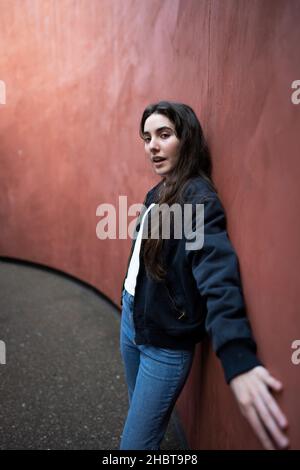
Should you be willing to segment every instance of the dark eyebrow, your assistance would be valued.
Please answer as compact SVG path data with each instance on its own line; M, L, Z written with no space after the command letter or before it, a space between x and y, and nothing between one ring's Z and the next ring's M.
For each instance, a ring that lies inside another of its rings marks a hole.
M167 126L163 126L161 127L156 129L156 132L158 132L162 130L170 130L174 132L175 131L171 128ZM142 134L144 135L149 134L151 134L147 131Z

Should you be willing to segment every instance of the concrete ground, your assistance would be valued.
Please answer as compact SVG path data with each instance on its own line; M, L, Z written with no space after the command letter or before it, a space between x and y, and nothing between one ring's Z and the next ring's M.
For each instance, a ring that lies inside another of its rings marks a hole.
M2 259L0 263L0 340L4 341L6 348L6 364L0 364L0 449L99 449L110 450L117 449L127 412L127 391L119 347L120 312L114 305L90 287L58 272L28 264ZM177 418L174 411L161 450L181 450L186 448Z

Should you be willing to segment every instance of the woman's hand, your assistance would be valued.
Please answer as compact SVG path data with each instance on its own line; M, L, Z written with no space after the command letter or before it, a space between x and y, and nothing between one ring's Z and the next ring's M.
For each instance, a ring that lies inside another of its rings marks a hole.
M274 442L280 450L288 447L289 441L283 430L288 426L288 421L268 389L270 388L276 391L282 391L282 383L270 375L267 369L262 366L258 366L245 373L238 375L230 381L230 386L236 398L242 414L248 421L265 449L271 450L275 449Z

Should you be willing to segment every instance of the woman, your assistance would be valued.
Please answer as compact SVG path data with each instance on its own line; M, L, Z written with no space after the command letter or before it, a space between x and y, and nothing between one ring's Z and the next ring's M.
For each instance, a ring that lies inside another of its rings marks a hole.
M120 348L125 368L130 406L121 439L120 450L131 449L159 449L175 403L187 379L192 364L196 342L200 342L206 333L210 335L213 348L222 363L226 381L230 386L241 411L266 449L285 448L290 444L285 433L287 420L269 390L280 391L283 385L269 373L256 356L256 344L246 315L240 280L237 256L227 235L225 214L211 178L211 160L200 124L193 110L189 106L179 103L162 101L149 105L144 111L140 125L140 135L144 141L145 151L157 175L161 176L161 181L147 193L136 230L126 274L122 289L122 316L120 336ZM191 208L190 232L174 237L174 228L178 228L178 220L183 225L185 220L182 214L173 217L171 226L173 231L169 237L163 237L162 232L166 227L166 209L174 204L185 209L188 204ZM204 204L204 241L198 248L188 243L191 233L199 233L197 205ZM162 217L158 214L161 207L165 208ZM149 237L149 225L153 231Z

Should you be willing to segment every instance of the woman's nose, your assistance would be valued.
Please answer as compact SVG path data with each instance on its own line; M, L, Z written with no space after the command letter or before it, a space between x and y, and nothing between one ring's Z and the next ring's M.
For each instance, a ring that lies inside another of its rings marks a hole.
M150 150L157 150L159 147L157 141L158 140L152 139L149 146Z

